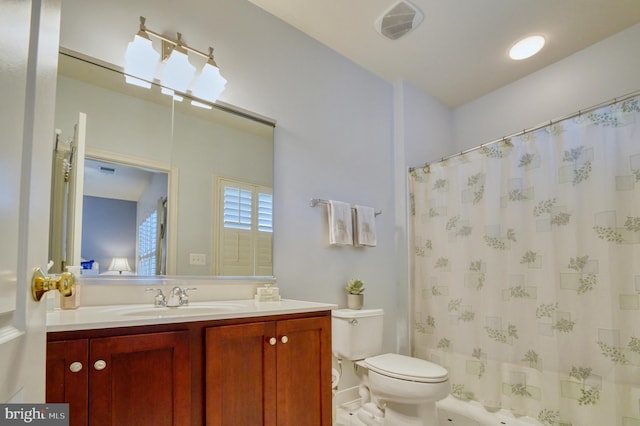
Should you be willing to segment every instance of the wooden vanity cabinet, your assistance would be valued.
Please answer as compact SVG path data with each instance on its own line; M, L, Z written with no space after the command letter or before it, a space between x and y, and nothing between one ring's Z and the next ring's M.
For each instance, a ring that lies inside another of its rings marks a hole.
M75 340L66 340L47 343L46 368L46 401L50 403L60 403L69 402L69 409L70 425L88 425L88 404L89 382L88 355L89 351L88 339L79 339Z
M70 403L70 425L190 425L191 401L191 382L189 334L186 330L166 332L52 341L47 343L46 402L66 402Z
M135 426L158 425L275 426L330 426L332 418L331 375L331 318L329 309L324 311L205 321L92 330L48 332L46 402L70 403L70 422L72 426L100 425Z
M206 360L205 375L205 412L206 424L212 426L251 426L255 425L274 426L331 426L331 324L329 316L324 316L213 327L207 328L205 336L205 354Z

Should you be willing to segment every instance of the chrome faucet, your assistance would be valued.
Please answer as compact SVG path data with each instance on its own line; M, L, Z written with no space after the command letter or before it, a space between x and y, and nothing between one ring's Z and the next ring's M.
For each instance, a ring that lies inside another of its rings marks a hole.
M195 288L184 288L177 286L171 290L168 298L166 306L171 307L184 306L189 304L189 299L188 290L195 290Z
M189 298L188 291L192 290L196 290L196 288L183 288L178 286L174 286L171 290L168 295L165 295L161 289L157 288L147 288L146 291L155 291L157 292L154 298L154 307L174 307L185 306L189 304Z
M157 292L155 296L154 297L154 307L163 307L167 306L167 299L162 290L163 289L155 288L147 288L146 291L155 291Z

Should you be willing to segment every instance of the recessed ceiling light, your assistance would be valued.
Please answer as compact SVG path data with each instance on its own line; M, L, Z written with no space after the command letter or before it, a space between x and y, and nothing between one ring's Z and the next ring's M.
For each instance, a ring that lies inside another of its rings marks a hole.
M510 58L514 60L520 60L528 58L534 55L540 51L543 47L545 43L545 38L539 35L535 35L523 39L519 41L510 49L509 54Z

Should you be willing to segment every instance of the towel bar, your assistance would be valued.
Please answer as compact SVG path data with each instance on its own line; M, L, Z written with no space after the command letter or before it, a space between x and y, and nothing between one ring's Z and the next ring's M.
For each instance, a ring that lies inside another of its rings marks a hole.
M310 205L311 207L315 207L319 204L328 204L329 202L328 200L317 198L312 198L310 201ZM375 216L382 214L382 211L378 210L375 211Z

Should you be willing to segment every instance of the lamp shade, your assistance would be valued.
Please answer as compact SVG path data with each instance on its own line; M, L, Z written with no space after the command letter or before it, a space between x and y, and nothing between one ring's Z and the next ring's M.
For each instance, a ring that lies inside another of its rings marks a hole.
M221 76L219 68L209 63L206 63L203 68L200 75L193 86L192 94L200 98L211 102L215 102L223 91L227 82L225 78Z
M176 46L173 50L166 62L162 71L161 80L162 85L179 92L185 93L194 76L196 68L189 62L188 55L182 52Z
M128 78L126 82L145 87L151 87L150 83L154 78L156 70L160 62L160 54L153 48L151 40L142 36L139 33L134 36L134 40L128 44L127 50L125 56L125 64L124 73L147 81L142 82L139 80Z
M128 260L126 257L114 257L112 260L110 265L108 269L111 271L118 271L121 275L123 271L131 271L131 269L129 265Z

